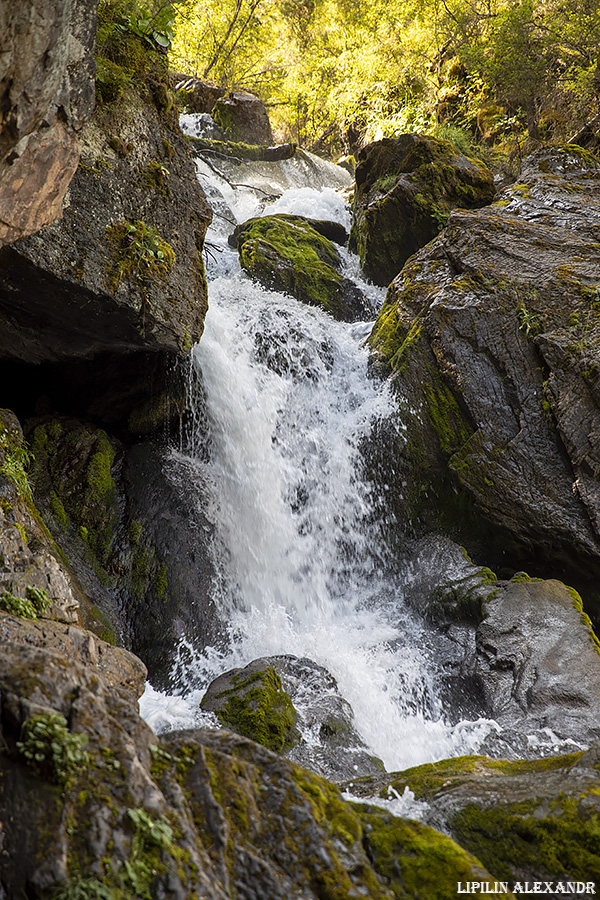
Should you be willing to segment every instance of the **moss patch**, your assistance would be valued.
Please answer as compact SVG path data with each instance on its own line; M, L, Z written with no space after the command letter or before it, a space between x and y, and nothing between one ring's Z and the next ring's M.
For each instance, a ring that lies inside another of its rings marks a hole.
M114 292L123 279L141 284L150 280L162 279L171 271L175 258L175 253L170 244L163 239L155 228L139 219L132 222L118 222L106 227L106 235L111 251L111 260L109 274L109 286Z
M537 878L600 880L600 817L594 805L561 795L550 805L529 801L488 808L471 804L453 815L450 825L460 843L478 856L485 865L502 879L526 878L530 872Z
M280 677L274 669L269 667L246 678L243 674L234 674L232 678L233 686L229 689L219 692L216 696L217 705L214 710L221 724L259 743L276 752L281 752L293 743L293 731L296 720L296 713L289 695L284 691ZM204 697L201 706L206 706Z

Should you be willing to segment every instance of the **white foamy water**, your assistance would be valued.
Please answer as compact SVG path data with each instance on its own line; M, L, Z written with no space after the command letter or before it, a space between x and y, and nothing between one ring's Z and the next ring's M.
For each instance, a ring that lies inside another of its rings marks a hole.
M340 324L321 311L260 287L240 272L236 253L227 247L226 238L234 222L269 212L290 212L349 224L345 199L330 188L317 189L301 183L293 184L274 202L266 203L264 194L246 187L236 189L201 163L198 174L218 212L207 239L215 245L206 266L211 276L208 314L202 340L192 353L206 392L210 460L178 455L182 479L198 477L210 495L208 517L215 526L214 558L218 573L215 596L228 635L221 649L183 647L174 668L185 689L179 698L148 689L141 702L142 714L157 730L207 723L197 708L204 690L216 675L262 656L286 654L308 658L330 670L354 711L356 728L370 749L392 770L476 750L492 727L490 722L464 722L450 728L443 720L434 687L434 661L429 658L425 634L403 605L401 588L392 573L380 518L373 515L375 492L385 491L386 485L375 487L364 477L361 450L376 423L384 420L403 431L389 387L369 377L364 324ZM375 312L383 300L382 289L364 285ZM345 254L345 268L350 278L359 274L355 259Z

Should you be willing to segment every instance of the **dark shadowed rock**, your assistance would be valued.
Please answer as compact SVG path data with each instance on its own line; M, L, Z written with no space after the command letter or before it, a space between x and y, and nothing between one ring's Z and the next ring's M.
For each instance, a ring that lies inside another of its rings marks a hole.
M387 138L369 145L360 151L357 160L353 223L350 238L350 247L358 253L366 274L377 284L386 285L396 276L408 258L431 240L442 230L452 209L480 207L491 201L495 192L492 173L479 161L467 158L447 142L419 134L405 134L395 138Z
M3 98L0 113L0 247L36 231L61 216L63 198L79 161L79 132L93 110L95 65L93 55L97 3L92 0L40 0L34 4L3 3L0 12L0 32L3 36L2 57L0 64L0 94Z
M520 182L505 191L494 205L472 212L454 211L442 236L411 259L391 287L370 339L376 359L397 377L408 433L406 456L414 465L412 484L432 487L429 501L415 488L412 498L426 516L427 503L437 496L437 507L443 506L440 489L449 474L474 499L479 517L501 527L504 542L513 546L513 557L544 559L553 571L566 571L570 580L593 575L600 559L600 494L597 475L600 470L600 446L598 324L600 261L596 246L600 229L600 166L578 148L541 150L525 162Z
M180 74L173 74L172 76L180 99L185 108L192 113L211 113L216 102L225 95L226 91L212 82Z

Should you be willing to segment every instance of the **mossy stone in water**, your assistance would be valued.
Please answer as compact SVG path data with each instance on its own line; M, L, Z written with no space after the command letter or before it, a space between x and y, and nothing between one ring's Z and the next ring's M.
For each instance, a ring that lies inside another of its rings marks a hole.
M273 667L257 667L255 662L242 669L234 669L213 681L200 704L203 710L214 712L222 725L276 752L281 752L294 744L296 739L294 728L296 720L296 711L290 698L283 688L280 677Z
M316 223L299 216L279 214L247 220L235 233L241 265L253 277L270 289L288 293L303 302L323 308L335 318L344 321L355 321L363 318L369 314L363 296L356 286L339 272L340 256L332 241L323 234L325 223Z

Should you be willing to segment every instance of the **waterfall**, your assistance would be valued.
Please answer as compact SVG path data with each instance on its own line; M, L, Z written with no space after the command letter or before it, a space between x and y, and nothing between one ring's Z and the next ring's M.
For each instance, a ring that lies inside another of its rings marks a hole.
M240 270L236 252L227 247L227 237L235 223L265 212L290 212L349 224L349 212L343 196L326 183L333 178L336 189L349 181L335 166L312 158L273 164L244 164L226 179L206 163L198 162L199 177L217 214L208 234L209 311L202 340L193 350L193 364L200 373L206 399L205 432L191 446L208 442L207 453L173 452L180 480L200 478L209 498L205 513L214 526L215 599L223 624L223 643L220 647L195 648L183 641L175 665L182 692L171 697L148 688L140 706L154 728L182 727L210 721L198 711L199 701L207 685L217 674L261 656L288 654L311 659L331 672L354 712L356 727L368 747L391 770L476 750L493 725L485 721L446 724L436 695L434 662L423 626L403 604L402 589L384 533L394 519L391 510L382 516L382 499L390 486L366 479L360 450L380 422L402 434L396 403L388 385L370 377L365 339L371 325L338 323L324 312L257 285ZM376 313L383 300L383 290L359 282ZM357 261L344 251L345 275L360 280Z

